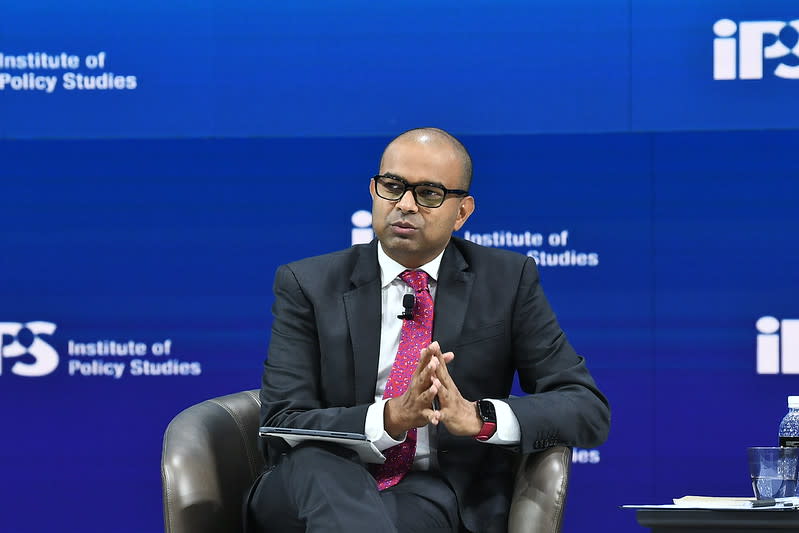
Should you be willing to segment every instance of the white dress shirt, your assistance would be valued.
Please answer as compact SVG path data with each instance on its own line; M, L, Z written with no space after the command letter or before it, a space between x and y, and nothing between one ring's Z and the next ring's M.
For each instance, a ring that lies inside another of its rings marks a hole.
M403 320L396 317L403 312L402 299L406 293L412 293L413 289L398 277L406 268L389 257L378 244L378 259L381 271L381 310L382 314L377 382L375 389L375 402L368 409L365 424L365 434L374 444L381 451L401 443L405 438L396 441L384 430L384 410L387 399L383 399L383 395L390 371L399 347L400 337ZM497 418L497 428L494 434L486 443L510 445L519 443L521 435L518 420L507 403L500 400L488 399L494 404ZM437 468L435 441L436 426L429 425L418 428L414 469L426 470ZM443 252L419 269L426 272L430 278L429 289L433 301L435 301L438 273Z

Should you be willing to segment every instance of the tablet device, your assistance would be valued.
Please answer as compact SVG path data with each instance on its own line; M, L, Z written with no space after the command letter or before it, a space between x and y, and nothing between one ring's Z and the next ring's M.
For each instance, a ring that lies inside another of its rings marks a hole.
M276 427L261 427L258 434L263 437L268 436L280 436L289 435L311 437L329 437L348 440L364 441L368 440L365 434L321 430L307 429Z
M335 443L353 450L358 453L362 461L369 463L377 463L381 464L385 462L385 457L368 439L365 434L320 430L278 427L260 427L259 434L263 438L271 437L281 438L292 447L309 440Z

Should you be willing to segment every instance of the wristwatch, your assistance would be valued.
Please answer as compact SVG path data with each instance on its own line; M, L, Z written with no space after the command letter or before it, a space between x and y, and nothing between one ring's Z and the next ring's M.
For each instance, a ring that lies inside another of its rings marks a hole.
M496 412L493 403L487 400L480 400L476 402L478 415L483 422L482 428L475 438L480 441L486 441L492 437L496 430Z

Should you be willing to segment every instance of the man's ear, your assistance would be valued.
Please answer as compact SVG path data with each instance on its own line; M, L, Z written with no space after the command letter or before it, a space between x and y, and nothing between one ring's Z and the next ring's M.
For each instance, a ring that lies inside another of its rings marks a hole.
M468 196L462 200L460 205L455 223L454 230L456 231L460 229L465 223L474 211L475 209L475 204L474 197Z

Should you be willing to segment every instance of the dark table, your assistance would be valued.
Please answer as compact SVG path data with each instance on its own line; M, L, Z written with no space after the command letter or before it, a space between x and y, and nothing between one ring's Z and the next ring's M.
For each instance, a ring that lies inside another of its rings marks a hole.
M799 510L791 509L764 510L754 509L730 510L714 510L676 509L639 509L636 513L637 522L641 525L652 529L652 533L718 533L722 532L745 533L750 533L776 531L789 531L799 532Z

